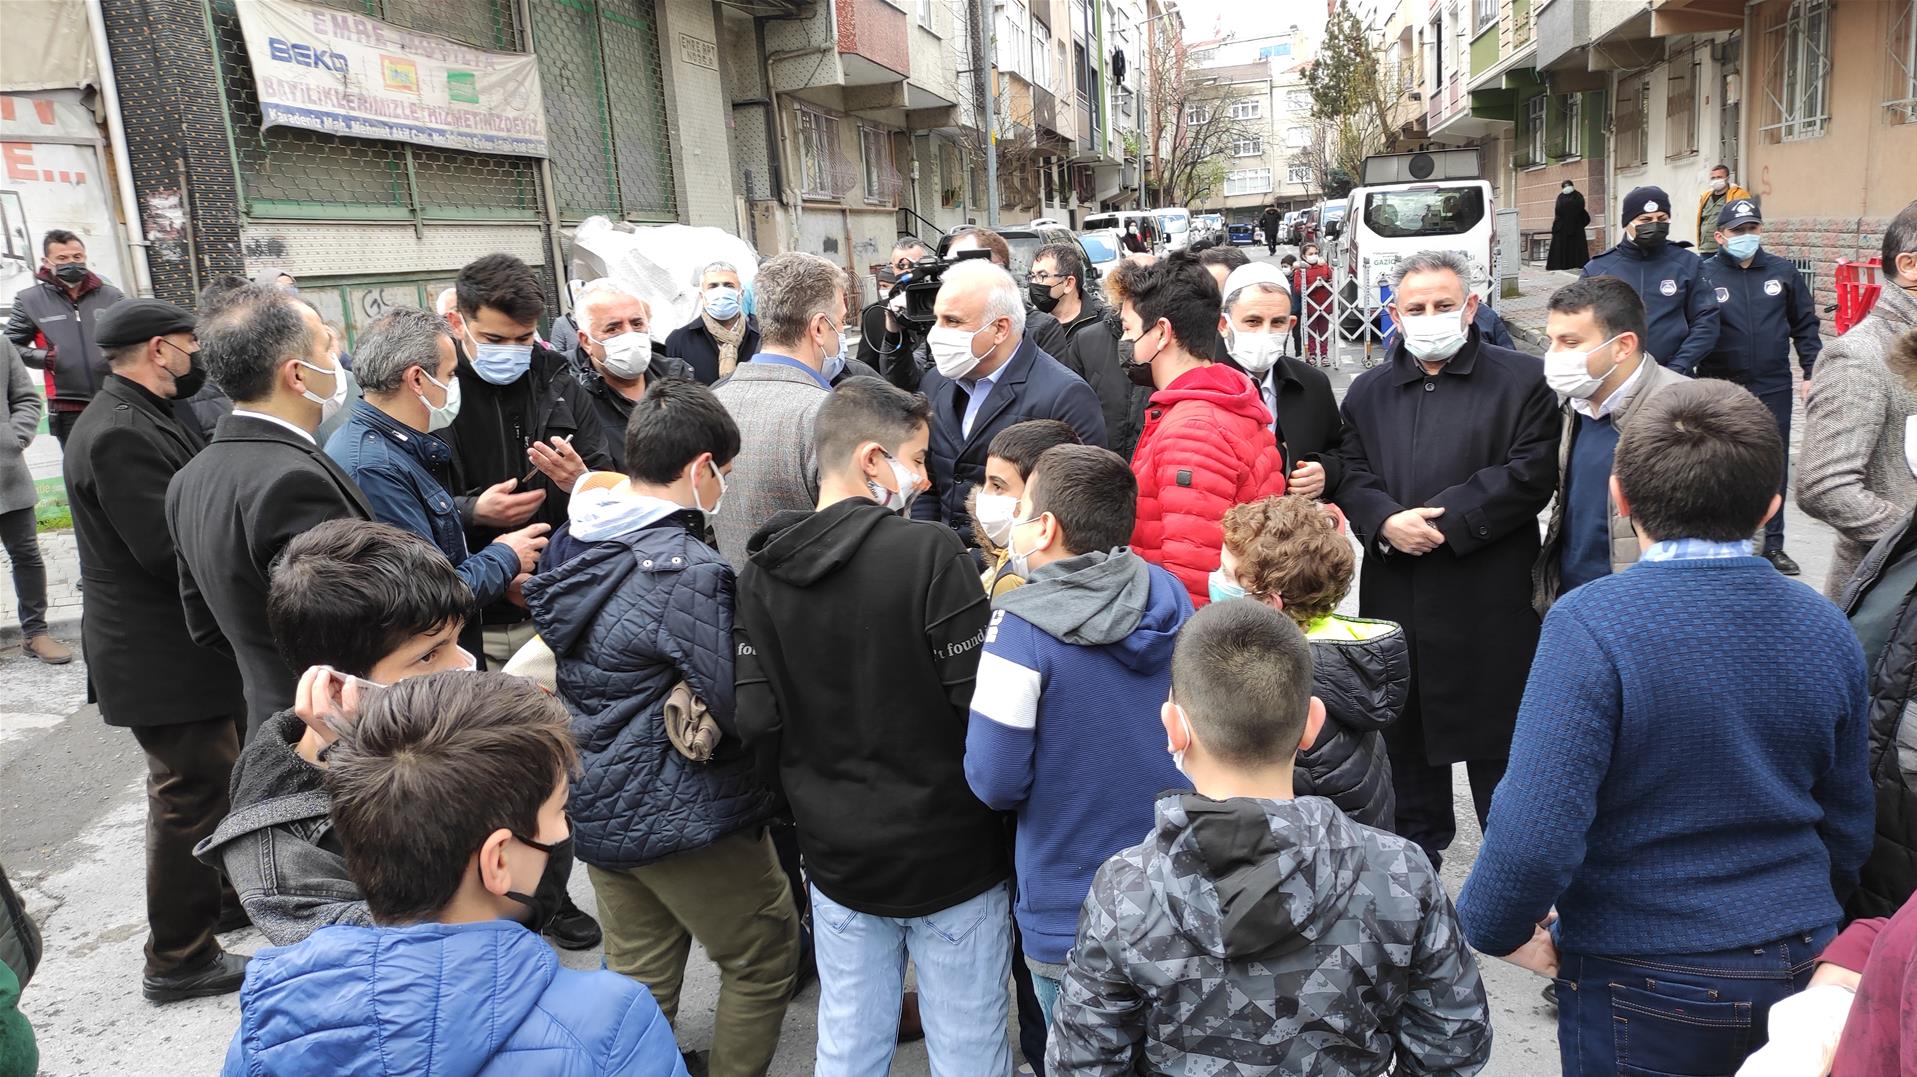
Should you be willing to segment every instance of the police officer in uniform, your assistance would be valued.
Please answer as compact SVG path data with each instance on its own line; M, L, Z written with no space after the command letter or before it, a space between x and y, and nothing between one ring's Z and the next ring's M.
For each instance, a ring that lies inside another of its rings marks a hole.
M1734 381L1758 396L1773 413L1786 446L1789 442L1792 406L1792 377L1789 365L1790 342L1794 342L1807 391L1821 346L1819 318L1810 286L1790 261L1761 249L1761 214L1754 199L1742 198L1726 202L1714 229L1717 251L1703 262L1713 284L1719 312L1719 334L1714 348L1698 367L1697 375ZM1784 515L1780 510L1766 526L1763 555L1785 575L1799 575L1799 566L1783 550ZM1779 493L1783 496L1789 482L1782 483Z
M1648 186L1633 189L1624 197L1621 216L1626 236L1617 245L1585 264L1582 276L1615 276L1632 284L1646 307L1648 331L1644 347L1659 363L1689 377L1716 346L1718 331L1718 301L1701 259L1687 249L1668 243L1671 201L1662 189Z

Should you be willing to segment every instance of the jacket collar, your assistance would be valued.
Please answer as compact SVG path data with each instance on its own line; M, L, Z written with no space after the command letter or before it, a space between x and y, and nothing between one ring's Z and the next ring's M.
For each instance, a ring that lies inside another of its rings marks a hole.
M363 398L354 404L353 418L383 435L389 443L428 466L442 465L450 460L450 448L436 436L416 430L383 412Z
M62 297L76 304L92 292L99 290L105 283L103 279L90 270L82 280L77 291L69 291L66 284L50 271L49 267L41 266L35 275L35 279L46 284Z
M1393 367L1393 382L1401 386L1422 380L1427 376L1421 367L1405 349L1401 333L1395 337L1391 346L1390 357ZM1479 329L1473 324L1468 330L1466 342L1454 356L1439 371L1440 376L1448 374L1466 376L1472 373L1481 345Z

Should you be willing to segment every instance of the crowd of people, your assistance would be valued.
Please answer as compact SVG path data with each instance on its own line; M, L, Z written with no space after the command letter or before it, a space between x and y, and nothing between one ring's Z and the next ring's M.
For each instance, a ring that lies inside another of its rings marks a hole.
M843 268L807 252L700 269L698 317L665 333L645 300L613 279L589 283L555 322L534 269L505 253L468 263L434 310L389 308L344 343L286 273L212 281L194 309L107 292L73 236L50 234L40 281L59 317L29 305L5 346L15 438L24 449L40 418L27 366L44 370L61 443L87 604L80 639L103 720L131 729L148 762L146 997L154 1003L241 992L226 1072L766 1073L794 995L817 982L817 1074L884 1074L900 1041L923 1035L935 1074L1477 1073L1495 1035L1478 953L1551 978L1564 1072L1882 1075L1916 1063L1917 720L1909 717L1917 655L1917 454L1903 440L1917 400L1917 203L1889 224L1878 311L1817 360L1818 336L1747 198L1722 205L1715 264L1661 243L1669 204L1650 188L1623 199L1626 240L1551 297L1543 361L1498 343L1460 255L1428 250L1394 267L1391 352L1338 400L1294 335L1305 277L1228 248L1131 258L1098 281L1074 245L1044 246L1018 282L1002 237L970 227L949 244L928 324L893 297L868 306ZM1790 340L1818 377L1798 491L1843 534L1831 600L1784 578ZM694 941L720 969L710 1051L683 1053L674 1033ZM29 654L64 661L29 595L36 583L1 456L0 501ZM0 876L0 1030L39 949ZM1452 780L1460 762L1485 842L1455 905L1438 876L1457 831ZM565 949L604 948L603 970L565 969L540 932ZM273 945L247 959L218 937L250 923ZM907 239L893 253L896 278L924 271L929 248ZM586 864L593 914L567 896L576 861Z

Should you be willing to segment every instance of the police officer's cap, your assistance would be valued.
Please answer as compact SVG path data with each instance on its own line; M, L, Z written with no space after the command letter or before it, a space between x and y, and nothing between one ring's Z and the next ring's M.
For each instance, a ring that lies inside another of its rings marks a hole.
M158 336L182 332L194 332L195 317L182 307L160 299L128 298L114 304L100 313L94 321L94 340L101 348L114 348L143 342Z
M1728 202L1722 208L1717 226L1721 230L1727 230L1748 223L1761 223L1759 208L1754 199L1743 198Z

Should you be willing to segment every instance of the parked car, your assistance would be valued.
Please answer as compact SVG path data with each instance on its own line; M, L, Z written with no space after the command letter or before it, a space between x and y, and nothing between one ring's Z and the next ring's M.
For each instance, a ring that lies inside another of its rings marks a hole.
M1001 227L995 230L1008 244L1012 264L1009 268L1015 279L1022 283L1029 275L1032 258L1041 247L1056 243L1072 243L1077 240L1069 229L1054 225ZM938 252L942 258L950 246L952 237L949 233L939 239Z
M1147 242L1155 253L1164 239L1158 224L1151 211L1129 210L1104 212L1087 216L1082 223L1082 231L1114 230L1122 235L1130 232L1135 224L1143 228Z
M1102 229L1079 233L1077 238L1093 271L1091 281L1083 282L1089 287L1118 265L1125 253L1121 235L1116 230Z
M1248 222L1234 223L1229 225L1229 242L1235 246L1253 245L1257 241L1255 237L1257 230L1256 226Z
M1224 242L1226 235L1226 226L1224 216L1218 213L1197 214L1193 219L1194 245L1204 246Z
M1190 211L1182 208L1165 208L1151 211L1159 226L1159 231L1164 241L1166 253L1186 249L1193 241L1193 216Z

